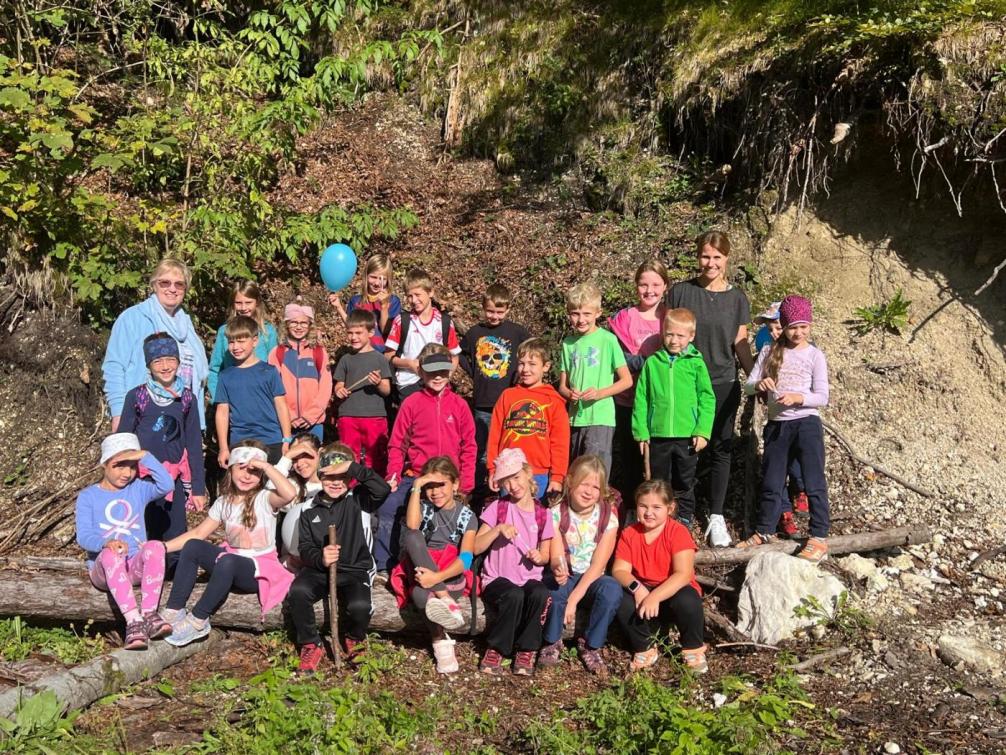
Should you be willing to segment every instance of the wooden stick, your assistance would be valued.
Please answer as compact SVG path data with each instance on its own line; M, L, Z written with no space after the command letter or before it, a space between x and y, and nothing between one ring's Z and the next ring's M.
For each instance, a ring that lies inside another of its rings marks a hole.
M822 420L823 427L828 432L842 445L856 462L870 467L880 474L894 481L924 497L935 498L935 493L911 483L902 477L875 462L860 455L844 435L830 422Z
M801 672L809 670L815 667L844 656L851 652L850 648L844 646L811 657L799 663L792 665L789 669L795 672Z
M750 643L752 639L741 631L727 618L709 605L704 605L704 614L706 622L723 631L731 641L737 642Z
M734 642L720 643L715 646L718 649L734 647L753 647L757 649L763 649L775 651L779 649L777 646L764 644L751 641L746 641L742 642Z
M340 650L338 630L338 608L337 585L337 559L329 567L329 586L330 630L334 664L337 670L341 670L342 662ZM336 546L336 525L328 525L328 539L329 545Z
M369 380L369 373L356 381L350 386L345 389L351 392L362 386L366 382Z
M975 571L984 562L997 557L1006 552L1006 545L1002 545L985 551L975 558L970 564L970 570Z

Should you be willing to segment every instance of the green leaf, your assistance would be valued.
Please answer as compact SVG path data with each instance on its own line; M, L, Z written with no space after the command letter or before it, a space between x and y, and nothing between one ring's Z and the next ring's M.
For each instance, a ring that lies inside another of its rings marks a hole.
M32 105L32 101L29 95L24 91L20 89L12 87L4 87L0 92L0 105L6 105L11 107L16 110L25 110L30 109Z
M66 153L73 149L73 139L71 134L67 132L57 132L43 135L41 139L43 145L50 149L50 153L55 157L60 153Z

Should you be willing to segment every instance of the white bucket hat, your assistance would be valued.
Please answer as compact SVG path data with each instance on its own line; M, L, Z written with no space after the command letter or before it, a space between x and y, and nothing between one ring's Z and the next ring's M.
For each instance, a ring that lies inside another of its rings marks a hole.
M115 433L106 437L101 444L101 454L99 463L103 465L109 460L120 453L127 451L136 451L141 450L141 446L137 436L132 433Z

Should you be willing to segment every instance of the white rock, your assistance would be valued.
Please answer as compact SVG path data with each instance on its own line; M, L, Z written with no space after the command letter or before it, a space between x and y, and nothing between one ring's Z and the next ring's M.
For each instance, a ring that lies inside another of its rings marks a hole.
M912 570L915 566L915 562L911 555L907 553L903 553L888 560L888 565L891 567L903 571Z
M716 708L718 708L725 704L728 698L724 695L720 693L714 693L712 697L714 706Z
M838 579L814 565L781 552L757 554L748 564L738 603L738 628L756 642L767 644L775 644L784 639L791 638L796 630L817 624L823 616L798 617L793 614L803 600L812 597L816 599L827 617L833 616L836 601L845 589Z
M877 566L871 559L865 558L857 554L851 554L845 557L835 559L835 563L844 571L856 579L867 580L873 577L877 574Z
M898 744L892 741L889 741L884 744L884 752L890 755L897 755L902 752L901 748Z
M917 592L919 593L933 590L933 583L928 577L910 572L903 572L900 576L901 583L903 588L911 592Z
M1003 660L1003 655L987 644L975 638L949 635L939 636L937 653L942 660L950 666L955 667L961 664L982 672L993 672L1000 673Z

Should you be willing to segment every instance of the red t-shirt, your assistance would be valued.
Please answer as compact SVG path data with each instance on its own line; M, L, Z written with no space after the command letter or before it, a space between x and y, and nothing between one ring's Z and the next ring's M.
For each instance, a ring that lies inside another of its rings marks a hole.
M615 558L626 561L632 565L633 576L649 588L656 587L671 576L674 554L686 550L696 551L696 546L688 529L674 519L669 519L660 535L651 543L647 544L645 538L645 531L641 523L636 523L623 530L616 547ZM701 588L694 578L689 583L702 596Z

